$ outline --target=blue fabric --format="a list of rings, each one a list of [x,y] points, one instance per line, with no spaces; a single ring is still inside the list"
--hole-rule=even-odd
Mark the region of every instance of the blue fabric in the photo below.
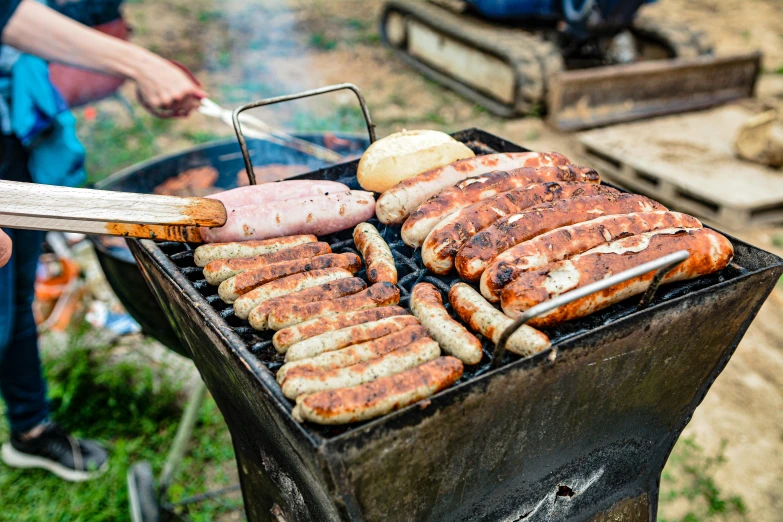
[[[76,134],[76,121],[59,93],[49,80],[48,66],[45,61],[31,55],[23,54],[11,68],[11,129],[29,152],[28,167],[33,181],[37,183],[66,186],[78,186],[83,184],[86,178],[84,167],[85,150]]]
[[[13,241],[13,252],[9,263],[0,269],[0,392],[6,404],[6,415],[12,430],[16,432],[26,432],[48,418],[49,413],[46,385],[43,375],[38,348],[37,332],[32,310],[35,277],[44,232],[36,231],[4,229]],[[5,136],[0,141],[4,149],[0,155],[3,164],[0,179],[30,182],[26,153],[16,138]]]

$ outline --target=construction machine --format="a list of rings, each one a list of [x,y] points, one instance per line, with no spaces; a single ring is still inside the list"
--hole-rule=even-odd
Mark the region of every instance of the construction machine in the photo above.
[[[551,123],[562,130],[573,130],[670,113],[703,108],[752,95],[760,68],[760,53],[721,57],[713,56],[711,46],[702,32],[669,20],[657,20],[637,11],[653,0],[387,0],[381,18],[381,38],[403,60],[427,76],[478,103],[493,113],[505,117],[546,112]]]

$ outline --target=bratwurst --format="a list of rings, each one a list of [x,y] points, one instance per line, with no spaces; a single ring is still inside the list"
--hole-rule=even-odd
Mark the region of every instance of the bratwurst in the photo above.
[[[378,201],[376,211],[378,219],[385,224],[401,223],[426,200],[443,190],[469,177],[484,174],[489,172],[527,167],[566,165],[570,163],[566,157],[557,153],[520,152],[522,153],[504,153],[484,155],[457,161],[451,164],[425,172],[404,180],[383,193]]]
[[[576,183],[542,183],[503,193],[461,209],[436,225],[426,238],[422,248],[422,258],[425,266],[433,272],[442,275],[448,273],[454,266],[454,258],[465,243],[479,232],[505,216],[521,212],[529,208],[561,199],[587,197],[604,194],[617,193],[616,189],[596,184]]]
[[[378,378],[372,382],[349,388],[324,391],[301,397],[291,414],[300,422],[307,421],[325,425],[342,424],[366,420],[381,416],[424,399],[450,386],[462,376],[464,367],[457,358],[447,356],[438,358],[412,369],[387,377]]]
[[[312,319],[335,314],[346,311],[354,311],[398,304],[400,299],[400,292],[397,287],[389,283],[376,283],[365,290],[356,294],[338,299],[275,307],[268,316],[268,327],[277,330]]]
[[[567,260],[549,264],[543,268],[521,274],[516,281],[504,289],[501,295],[501,305],[507,315],[514,317],[535,305],[562,294],[680,250],[688,250],[690,257],[672,270],[663,278],[662,283],[691,279],[718,271],[726,267],[733,257],[733,246],[724,236],[709,229],[688,229],[670,228],[633,236],[602,245]],[[652,272],[577,300],[530,321],[531,326],[546,327],[588,315],[646,290],[655,272]]]
[[[343,268],[355,274],[363,266],[358,255],[351,253],[342,254],[328,254],[317,256],[311,259],[302,259],[275,263],[261,268],[245,271],[222,282],[218,289],[219,296],[226,303],[232,303],[239,297],[258,287],[275,280],[298,273],[302,273],[320,269],[335,268]]]
[[[246,258],[220,259],[209,262],[203,269],[203,274],[208,284],[218,285],[227,279],[249,270],[261,268],[279,262],[311,258],[317,256],[331,253],[331,248],[327,243],[321,242],[303,244],[273,252]]]
[[[401,235],[404,242],[415,248],[421,246],[430,231],[442,220],[465,207],[507,191],[524,188],[536,183],[559,182],[571,182],[600,183],[600,178],[597,172],[590,168],[573,165],[561,165],[563,166],[531,167],[516,169],[507,172],[499,171],[468,178],[428,199],[409,216],[403,225]]]
[[[664,206],[646,197],[632,194],[605,194],[598,196],[560,200],[502,218],[474,236],[461,248],[455,259],[455,265],[460,276],[466,281],[477,282],[485,269],[499,254],[522,242],[554,229],[593,219],[602,215],[661,210],[667,210]]]
[[[194,252],[194,263],[199,267],[204,267],[211,261],[226,259],[252,257],[272,253],[304,244],[316,242],[317,238],[313,235],[297,235],[265,240],[255,240],[239,242],[204,244],[196,248]]]
[[[404,308],[397,306],[384,306],[386,307],[375,308],[351,312],[346,312],[310,320],[283,329],[276,332],[273,337],[273,344],[278,353],[285,353],[290,346],[302,341],[325,333],[390,317],[409,315]]]
[[[500,302],[500,294],[504,287],[516,280],[524,272],[540,268],[552,262],[559,261],[584,252],[605,243],[629,236],[666,228],[701,228],[701,223],[694,217],[676,212],[666,211],[654,211],[605,216],[553,230],[523,242],[498,255],[481,275],[480,284],[481,293],[491,302]]]

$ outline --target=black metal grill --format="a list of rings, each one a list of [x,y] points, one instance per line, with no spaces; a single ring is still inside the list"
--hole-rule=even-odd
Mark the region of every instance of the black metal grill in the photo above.
[[[248,520],[269,520],[269,512],[282,513],[285,520],[358,520],[391,522],[457,520],[588,520],[603,512],[601,519],[655,520],[660,475],[673,444],[727,362],[756,313],[783,271],[783,260],[730,237],[735,249],[735,261],[719,274],[661,287],[649,308],[639,309],[637,299],[630,299],[585,318],[547,330],[556,349],[523,359],[508,353],[498,369],[490,369],[489,343],[481,363],[468,368],[460,382],[425,401],[371,421],[334,428],[298,423],[291,416],[292,403],[284,398],[272,374],[282,361],[270,345],[270,332],[257,332],[235,317],[193,264],[190,245],[132,240],[129,245],[165,316],[190,353],[232,432]],[[407,304],[411,288],[420,280],[434,283],[444,293],[457,278],[438,278],[423,271],[420,255],[399,242],[399,227],[379,228],[393,249],[399,272],[403,306]],[[454,135],[480,152],[518,152],[523,148],[473,128]],[[299,177],[336,180],[355,188],[356,161]],[[324,239],[338,252],[353,249],[350,230]],[[557,496],[563,485],[575,492],[573,497]]]

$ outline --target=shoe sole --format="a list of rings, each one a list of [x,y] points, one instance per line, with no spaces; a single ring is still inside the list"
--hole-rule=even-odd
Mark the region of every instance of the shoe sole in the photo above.
[[[4,463],[11,467],[25,469],[29,469],[34,468],[47,470],[62,479],[71,482],[82,482],[96,478],[105,472],[108,467],[108,463],[105,463],[100,469],[90,472],[73,470],[62,465],[47,459],[19,452],[8,443],[4,443],[2,447],[1,456]]]

